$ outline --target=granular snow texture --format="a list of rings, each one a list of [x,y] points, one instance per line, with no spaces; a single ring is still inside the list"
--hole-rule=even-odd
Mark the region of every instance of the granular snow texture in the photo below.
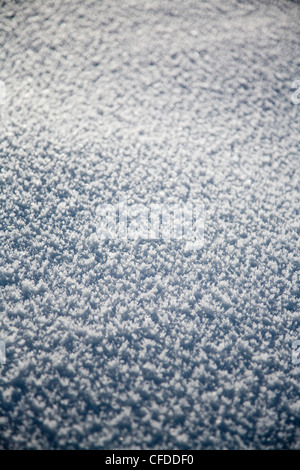
[[[300,109],[294,82],[300,79],[300,3],[286,0],[221,1],[115,0],[0,1],[0,75],[3,99],[0,104],[1,226],[0,269],[1,303],[0,339],[6,344],[6,364],[0,365],[0,447],[4,449],[300,449],[299,365],[293,359],[293,342],[299,338],[299,151]],[[205,210],[205,237],[202,249],[187,251],[180,241],[169,240],[98,240],[96,208],[102,203],[117,204],[120,194],[135,204],[203,202]]]

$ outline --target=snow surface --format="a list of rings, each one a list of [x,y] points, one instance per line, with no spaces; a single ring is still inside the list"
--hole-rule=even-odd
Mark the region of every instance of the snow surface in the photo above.
[[[299,338],[299,141],[300,105],[292,103],[292,85],[300,76],[300,3],[285,0],[219,1],[115,0],[36,0],[0,2],[0,74],[2,94],[0,126],[1,182],[1,236],[0,261],[1,309],[0,337],[6,344],[6,364],[0,366],[0,447],[6,449],[233,449],[300,448],[299,366],[292,362],[292,343]],[[205,209],[205,242],[200,250],[186,252],[178,241],[102,241],[96,236],[98,204],[115,204],[121,194],[134,204],[203,202]]]

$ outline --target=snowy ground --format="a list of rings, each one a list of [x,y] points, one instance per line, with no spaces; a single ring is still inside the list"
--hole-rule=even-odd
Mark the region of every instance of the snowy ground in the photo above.
[[[1,229],[0,265],[1,305],[0,339],[6,344],[6,364],[0,367],[0,448],[69,449],[181,449],[300,448],[299,366],[293,360],[293,342],[299,338],[299,142],[300,108],[293,82],[300,79],[300,3],[284,0],[242,1],[92,0],[0,1],[0,80],[5,84],[6,98],[0,101]],[[94,212],[100,203],[116,204],[121,193],[134,203],[202,201],[206,213],[204,246],[201,250],[185,251],[180,243],[171,241],[101,242],[96,236],[97,220]]]

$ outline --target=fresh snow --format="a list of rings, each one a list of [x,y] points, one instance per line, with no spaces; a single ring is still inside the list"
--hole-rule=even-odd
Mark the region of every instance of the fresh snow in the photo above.
[[[295,341],[299,340],[299,142],[300,108],[292,85],[300,78],[300,3],[286,0],[208,1],[128,0],[124,1],[62,0],[0,1],[0,167],[1,171],[0,314],[0,335],[7,362],[0,366],[0,448],[9,449],[300,449],[299,365],[293,359]],[[203,247],[187,251],[180,240],[103,240],[97,234],[97,208],[102,204],[117,204],[120,197],[126,197],[130,204],[203,204],[206,216]]]

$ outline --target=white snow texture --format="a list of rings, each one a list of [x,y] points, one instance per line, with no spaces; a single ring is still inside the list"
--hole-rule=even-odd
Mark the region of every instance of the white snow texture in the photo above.
[[[292,98],[294,82],[300,79],[300,3],[287,0],[210,1],[126,0],[46,0],[18,1],[0,1],[0,75],[2,95],[0,109],[1,222],[0,273],[0,338],[6,346],[6,363],[0,366],[0,448],[5,449],[300,449],[299,365],[292,362],[292,343],[299,338],[299,145],[300,107]],[[101,204],[116,204],[122,195],[133,204],[181,204],[198,202],[205,207],[205,240],[201,250],[186,250],[178,240],[100,240],[97,236],[96,208]]]

